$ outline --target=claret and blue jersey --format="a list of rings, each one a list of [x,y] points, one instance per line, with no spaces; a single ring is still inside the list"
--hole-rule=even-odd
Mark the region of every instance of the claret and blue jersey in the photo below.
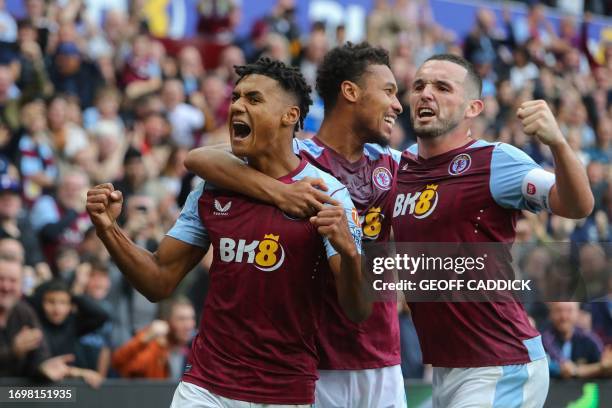
[[[337,253],[329,242],[320,235],[308,219],[296,219],[285,214],[277,208],[239,194],[218,189],[204,181],[189,197],[174,227],[168,232],[169,236],[199,247],[213,246],[213,261],[210,272],[210,286],[197,336],[194,340],[187,370],[182,379],[228,398],[268,404],[307,404],[313,402],[318,360],[315,337],[322,316],[323,288],[330,272],[327,259]],[[329,194],[344,206],[354,240],[359,249],[361,232],[351,217],[354,208],[346,188],[332,177],[302,160],[297,169],[279,180],[288,184],[307,177],[323,178],[329,187]]]
[[[513,243],[515,222],[521,210],[537,211],[548,207],[547,197],[554,180],[552,175],[543,171],[531,158],[518,149],[509,145],[478,140],[437,156],[426,159],[419,157],[416,144],[402,154],[397,179],[397,190],[393,206],[393,227],[396,242],[494,242]],[[522,305],[516,302],[498,303],[410,303],[425,362],[441,367],[480,367],[498,365],[523,364],[536,359],[543,358],[544,354],[538,332],[530,324]],[[451,335],[453,341],[446,341]]]
[[[392,203],[389,199],[393,193],[394,182],[401,153],[392,149],[374,144],[365,144],[362,159],[352,163],[326,145],[316,137],[306,140],[294,139],[294,152],[322,170],[334,176],[346,186],[359,215],[364,243],[371,242],[387,242],[390,235]],[[397,304],[393,302],[374,302],[371,316],[362,323],[354,323],[345,316],[337,300],[335,282],[331,276],[327,281],[324,293],[324,315],[317,339],[320,358],[319,369],[334,370],[359,370],[386,367],[401,364]]]

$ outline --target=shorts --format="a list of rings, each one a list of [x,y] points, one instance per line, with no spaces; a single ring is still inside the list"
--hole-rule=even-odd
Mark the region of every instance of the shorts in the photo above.
[[[204,388],[188,382],[181,381],[177,387],[175,392],[173,398],[170,408],[303,408],[312,407],[312,405],[289,405],[267,404],[254,403],[226,398],[213,393]]]
[[[541,408],[545,402],[549,386],[549,371],[547,358],[542,358],[523,365],[515,365],[469,368],[451,368],[433,367],[433,408]]]
[[[403,378],[400,365],[374,369],[356,370],[319,370],[319,379],[316,384],[315,401],[315,408],[405,408],[407,404]]]

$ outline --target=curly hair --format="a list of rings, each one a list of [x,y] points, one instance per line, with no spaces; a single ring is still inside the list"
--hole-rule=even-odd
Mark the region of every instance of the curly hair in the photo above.
[[[367,69],[369,65],[387,65],[390,69],[389,54],[385,49],[378,47],[374,47],[366,42],[355,44],[348,42],[345,45],[337,47],[328,52],[317,71],[316,89],[324,104],[324,110],[327,114],[333,109],[336,104],[342,82],[347,81],[357,82]]]
[[[295,126],[295,132],[303,128],[305,118],[312,103],[311,92],[311,88],[306,82],[299,68],[285,65],[283,62],[264,57],[259,59],[254,63],[233,67],[239,77],[236,84],[242,80],[245,76],[255,74],[266,76],[277,81],[283,89],[291,93],[297,98],[300,111],[300,117],[298,122]]]

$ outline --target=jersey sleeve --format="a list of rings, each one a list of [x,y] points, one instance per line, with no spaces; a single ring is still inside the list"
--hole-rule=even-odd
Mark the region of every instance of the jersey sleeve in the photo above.
[[[330,196],[341,203],[345,211],[346,217],[348,221],[348,225],[349,231],[359,254],[362,253],[361,243],[362,239],[362,233],[358,218],[357,211],[350,197],[348,190],[341,184],[337,183],[335,189],[330,191]],[[324,243],[328,259],[337,254],[337,252],[328,239],[324,237]]]
[[[170,230],[168,231],[166,235],[191,245],[207,249],[210,244],[209,236],[200,218],[198,210],[198,202],[203,192],[205,182],[202,182],[190,193],[180,214],[177,220]]]
[[[550,190],[555,183],[555,178],[554,174],[544,170],[530,157],[525,153],[517,148],[507,144],[501,143],[496,145],[492,153],[491,164],[490,191],[495,201],[502,207],[537,212],[543,209],[550,210],[550,206],[548,198]]]

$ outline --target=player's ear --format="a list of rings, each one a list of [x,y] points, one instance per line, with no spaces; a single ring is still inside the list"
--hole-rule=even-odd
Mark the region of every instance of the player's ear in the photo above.
[[[284,114],[283,113],[282,120],[282,124],[285,126],[295,126],[295,124],[299,121],[300,115],[300,110],[298,106],[290,106]]]
[[[343,81],[341,84],[341,93],[344,98],[350,102],[356,102],[359,96],[360,89],[358,85],[351,81]]]
[[[476,117],[482,112],[484,108],[484,104],[482,100],[476,99],[469,101],[468,106],[465,113],[465,117],[469,119],[475,118]]]

